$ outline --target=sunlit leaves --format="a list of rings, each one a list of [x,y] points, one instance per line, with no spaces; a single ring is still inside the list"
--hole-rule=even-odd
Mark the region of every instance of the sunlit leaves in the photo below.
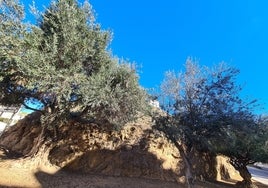
[[[200,66],[195,60],[187,59],[185,66],[185,71],[178,74],[172,72],[168,72],[161,86],[163,96],[170,101],[164,103],[169,109],[171,104],[173,109],[170,113],[174,119],[174,128],[179,129],[173,133],[179,133],[179,136],[186,138],[187,142],[199,149],[216,153],[220,153],[236,159],[241,159],[246,163],[254,160],[265,161],[268,155],[267,144],[268,137],[264,130],[267,129],[267,121],[260,121],[253,112],[257,104],[256,100],[249,101],[242,99],[240,94],[241,88],[236,81],[239,70],[228,66],[224,63],[220,63],[218,66],[211,68]]]
[[[43,109],[43,123],[50,123],[59,120],[70,118],[74,113],[84,118],[102,120],[108,121],[115,124],[123,124],[133,118],[138,112],[142,110],[145,103],[145,93],[138,83],[138,78],[135,71],[129,67],[126,63],[120,63],[116,60],[108,49],[111,38],[111,33],[101,29],[99,24],[95,23],[94,12],[90,4],[86,1],[80,4],[75,0],[58,0],[51,3],[44,13],[35,10],[37,18],[37,25],[27,25],[22,21],[23,13],[23,9],[19,6],[17,1],[1,1],[4,7],[8,7],[8,9],[1,9],[1,12],[6,14],[0,27],[1,40],[5,42],[1,47],[1,66],[0,77],[5,81],[1,83],[3,94],[2,92],[3,100],[9,95],[17,96],[21,100],[13,100],[14,103],[20,103],[24,100],[35,99],[39,100]],[[9,23],[13,23],[11,27],[6,27]]]

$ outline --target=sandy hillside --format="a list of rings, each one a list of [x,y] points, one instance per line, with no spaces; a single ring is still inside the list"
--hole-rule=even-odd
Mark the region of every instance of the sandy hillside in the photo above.
[[[161,132],[157,131],[152,128],[152,122],[150,118],[145,117],[134,123],[127,125],[120,131],[114,132],[101,129],[99,126],[93,124],[85,125],[80,123],[70,122],[60,128],[62,137],[55,143],[48,145],[44,144],[32,158],[26,156],[36,144],[36,139],[40,133],[40,122],[37,116],[33,114],[12,127],[1,136],[0,145],[0,187],[7,187],[82,187],[111,188],[120,187],[141,188],[184,187],[185,177],[185,166],[178,150]],[[217,157],[216,160],[206,154],[201,154],[194,152],[188,154],[192,164],[195,175],[198,175],[201,179],[215,177],[219,180],[223,177],[227,176],[234,179],[227,182],[207,183],[209,182],[195,182],[194,188],[223,188],[232,187],[238,179],[233,169],[226,164],[226,159]],[[222,168],[225,173],[219,173]]]

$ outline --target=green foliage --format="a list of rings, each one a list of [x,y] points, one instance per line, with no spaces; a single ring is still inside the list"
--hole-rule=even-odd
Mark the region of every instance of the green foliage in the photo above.
[[[39,100],[43,105],[43,109],[39,110],[43,115],[42,118],[43,124],[52,125],[58,125],[60,121],[64,121],[73,116],[77,116],[98,121],[107,121],[113,124],[122,125],[135,117],[139,111],[143,111],[146,105],[145,101],[146,95],[144,91],[138,84],[138,77],[134,69],[130,68],[129,63],[121,63],[116,59],[112,55],[107,49],[111,38],[111,33],[101,29],[99,24],[95,23],[93,11],[90,4],[86,1],[82,4],[78,4],[75,0],[59,0],[51,3],[50,7],[42,14],[41,14],[37,25],[26,25],[22,20],[22,16],[19,14],[12,15],[10,11],[6,11],[7,19],[1,22],[7,25],[11,22],[14,27],[6,28],[1,26],[0,30],[2,39],[9,40],[10,44],[6,43],[5,53],[1,47],[1,68],[0,73],[1,79],[1,103],[15,104],[19,104],[23,103],[27,100]],[[3,5],[20,13],[23,9],[19,6],[17,1],[11,1],[12,3]],[[10,19],[15,16],[19,17],[16,19]],[[11,35],[9,30],[13,30]]]
[[[109,119],[110,122],[118,123],[122,125],[122,123],[127,122],[133,119],[133,114],[139,111],[144,111],[146,106],[144,102],[145,102],[146,98],[146,94],[138,84],[138,78],[133,69],[127,64],[123,64],[111,63],[109,67],[102,67],[97,74],[93,74],[85,84],[81,93],[88,92],[88,93],[83,99],[83,104],[88,104],[84,108],[90,107],[89,114],[99,118],[97,119]]]
[[[12,121],[11,120],[6,118],[0,117],[0,122],[2,122],[8,124]]]
[[[23,49],[22,44],[23,42],[22,37],[25,32],[25,26],[22,22],[24,15],[23,10],[23,6],[18,3],[19,2],[14,0],[12,1],[6,1],[2,0],[0,3],[0,41],[1,39],[0,48],[0,62],[1,60],[0,67],[0,99],[1,103],[6,104],[10,103],[14,104],[16,100],[19,100],[19,98],[9,92],[6,88],[9,87],[12,89],[16,83],[16,80],[20,77],[21,73],[19,70],[17,62],[20,60],[20,56],[17,54],[21,54]]]
[[[267,127],[268,129],[267,121],[265,124],[262,119],[256,120],[256,119],[248,121],[243,120],[238,122],[236,119],[232,119],[233,122],[226,123],[221,125],[220,131],[220,135],[211,136],[209,139],[209,144],[210,150],[219,153],[223,154],[230,157],[232,159],[243,161],[246,165],[259,161],[262,162],[268,162],[268,140]],[[219,141],[224,141],[225,144],[220,144]]]
[[[194,147],[202,151],[204,151],[226,155],[241,165],[246,165],[255,161],[267,162],[268,152],[267,145],[268,141],[267,128],[267,121],[260,121],[252,112],[256,107],[256,100],[248,101],[241,99],[240,94],[241,87],[236,85],[236,76],[239,71],[224,64],[220,64],[215,68],[211,69],[207,67],[202,67],[192,59],[188,59],[185,66],[186,68],[185,72],[177,74],[173,72],[168,72],[165,79],[161,85],[164,102],[163,103],[169,111],[170,117],[174,131],[166,131],[167,133],[172,134],[179,139],[183,139],[187,143],[189,147]]]

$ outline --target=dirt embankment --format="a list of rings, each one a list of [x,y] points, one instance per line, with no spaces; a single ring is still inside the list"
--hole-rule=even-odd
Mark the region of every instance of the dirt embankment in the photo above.
[[[185,167],[180,154],[176,147],[160,132],[152,128],[152,122],[150,117],[144,117],[133,123],[128,124],[120,131],[112,131],[105,129],[100,125],[92,124],[83,124],[72,121],[65,125],[61,126],[59,130],[60,134],[59,140],[53,144],[43,145],[37,154],[33,158],[25,157],[31,150],[37,142],[41,131],[39,117],[36,113],[27,117],[11,128],[3,134],[0,140],[0,145],[3,147],[0,162],[0,185],[14,187],[184,187],[185,179]],[[208,178],[213,179],[231,178],[233,171],[224,159],[212,158],[206,154],[195,153],[190,154],[189,159],[190,159],[197,178],[204,180]],[[196,181],[195,187],[228,187],[228,184],[212,184]]]

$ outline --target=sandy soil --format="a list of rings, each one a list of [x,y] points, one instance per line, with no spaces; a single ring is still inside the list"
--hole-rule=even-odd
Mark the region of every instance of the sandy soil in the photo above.
[[[137,178],[117,177],[106,176],[98,175],[80,174],[67,172],[49,164],[45,161],[41,161],[36,159],[9,159],[2,153],[0,153],[0,187],[27,187],[31,188],[35,187],[54,188],[74,188],[72,187],[81,188],[125,188],[125,187],[132,188],[181,188],[185,187],[174,182],[168,182],[156,180],[144,179]],[[202,182],[196,182],[194,188],[228,188],[233,187],[234,182],[220,182],[216,183]],[[258,186],[261,188],[267,188],[267,186]]]
[[[24,169],[17,168],[13,168],[15,167],[7,169],[1,168],[0,173],[1,173],[0,182],[0,187],[47,187],[45,188],[52,187],[64,188],[67,187],[76,187],[80,188],[89,187],[104,188],[109,187],[113,188],[118,187],[146,187],[150,188],[157,187],[162,187],[162,185],[166,185],[163,187],[169,187],[174,188],[179,186],[174,183],[170,183],[154,181],[150,180],[144,180],[128,178],[121,178],[109,177],[93,175],[73,174],[64,172],[49,173],[44,171],[36,171]]]
[[[52,187],[64,188],[69,187],[76,187],[109,188],[123,187],[134,188],[145,188],[143,187],[154,188],[163,187],[172,188],[185,187],[182,185],[180,185],[174,182],[167,182],[156,180],[141,179],[137,178],[115,177],[103,176],[99,175],[77,174],[72,173],[63,171],[55,167],[41,166],[37,167],[33,163],[31,167],[31,162],[27,162],[20,160],[5,160],[0,160],[0,187]],[[196,188],[209,187],[204,184],[200,183],[195,186]],[[216,186],[219,187],[224,187],[222,186]]]
[[[141,179],[137,178],[116,177],[112,177],[99,175],[77,174],[63,171],[55,167],[56,166],[42,165],[38,164],[38,161],[34,161],[30,159],[24,160],[17,160],[5,159],[1,158],[0,161],[0,187],[52,187],[64,188],[69,187],[78,187],[107,188],[125,187],[132,188],[142,188],[146,187],[150,188],[167,187],[173,188],[184,187],[183,185],[180,185],[174,182],[167,182],[156,180]],[[202,186],[196,186],[201,188]]]

